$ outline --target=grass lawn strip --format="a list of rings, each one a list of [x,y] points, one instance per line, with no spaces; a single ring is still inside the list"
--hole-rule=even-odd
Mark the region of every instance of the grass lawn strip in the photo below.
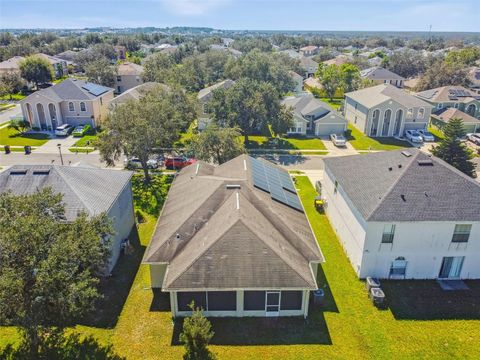
[[[85,135],[77,141],[75,143],[73,146],[76,147],[94,147],[94,144],[95,142],[98,138],[98,136],[94,135]]]
[[[20,134],[17,130],[6,127],[2,127],[4,128],[0,128],[0,145],[23,146],[29,145],[30,146],[40,146],[47,142],[49,138],[48,135],[41,133],[30,133]]]
[[[396,139],[392,137],[379,137],[375,138],[369,137],[364,134],[350,124],[348,124],[348,129],[346,138],[349,143],[357,150],[395,150],[412,146],[408,141],[404,141]]]

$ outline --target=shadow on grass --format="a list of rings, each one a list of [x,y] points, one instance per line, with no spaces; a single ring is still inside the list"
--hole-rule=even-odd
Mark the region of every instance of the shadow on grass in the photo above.
[[[170,302],[170,298],[169,293],[163,292],[159,289],[158,288],[154,288],[153,290],[152,288],[153,294],[153,299],[150,307],[150,311],[155,312],[169,312],[171,311]]]
[[[338,312],[337,306],[322,268],[319,267],[317,278],[318,285],[325,291],[325,297],[321,304],[315,304],[312,298],[310,298],[309,307],[309,314],[307,318],[299,317],[279,317],[275,318],[257,317],[248,317],[238,318],[230,317],[226,318],[214,317],[209,318],[215,334],[210,344],[217,345],[240,345],[244,346],[253,345],[282,345],[305,344],[314,344],[333,345],[329,332],[325,317],[325,312]],[[183,321],[182,317],[174,320],[174,329],[171,342],[172,345],[182,345],[179,341],[179,336],[182,331]]]
[[[480,320],[480,281],[477,280],[465,281],[470,290],[447,291],[442,290],[436,281],[382,281],[382,287],[386,296],[390,310],[397,320],[476,320]]]
[[[46,140],[50,139],[49,135],[44,133],[25,133],[17,132],[17,133],[9,135],[10,138],[23,138],[37,140]]]
[[[284,166],[291,165],[302,164],[306,161],[307,157],[303,155],[292,155],[286,154],[282,155],[278,154],[265,154],[255,153],[253,154],[249,154],[253,157],[260,157],[269,161],[275,164]]]
[[[122,252],[112,272],[111,277],[102,280],[100,287],[100,291],[103,297],[97,304],[94,312],[88,317],[79,322],[83,325],[104,328],[111,328],[115,327],[119,316],[126,301],[143,256],[145,249],[140,243],[137,229],[135,225],[131,231],[129,238],[131,247],[128,254]]]

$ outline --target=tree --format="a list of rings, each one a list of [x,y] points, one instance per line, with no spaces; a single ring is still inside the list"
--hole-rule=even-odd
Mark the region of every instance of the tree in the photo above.
[[[102,159],[112,166],[122,153],[128,156],[137,157],[142,165],[146,182],[150,182],[147,162],[154,148],[170,148],[179,138],[179,133],[195,118],[195,109],[192,101],[183,91],[176,89],[168,90],[161,86],[157,86],[147,92],[138,100],[131,100],[124,104],[117,106],[107,118],[104,125],[106,130],[99,137],[98,145]]]
[[[271,84],[248,79],[240,79],[234,85],[227,89],[221,89],[215,90],[209,104],[208,109],[215,123],[220,126],[238,127],[241,131],[244,137],[245,143],[248,143],[248,136],[256,132],[270,133],[269,126],[275,124],[277,131],[288,128],[291,122],[280,124],[284,121],[289,121],[288,117],[284,116],[277,91]]]
[[[199,308],[195,308],[193,301],[190,305],[193,312],[191,316],[184,319],[182,332],[179,337],[180,342],[184,344],[186,351],[183,357],[184,360],[207,360],[216,358],[214,354],[208,349],[208,345],[214,335],[211,324],[208,319],[204,317],[202,312]]]
[[[204,131],[192,137],[190,144],[188,146],[188,150],[194,153],[196,158],[202,160],[215,163],[216,164],[221,164],[236,157],[245,152],[244,144],[239,139],[241,133],[239,128],[220,127],[212,122]]]
[[[465,66],[470,66],[474,65],[476,61],[480,59],[480,47],[469,47],[455,51],[451,51],[446,55],[445,61],[450,64],[461,64]]]
[[[13,119],[8,126],[9,128],[14,129],[19,132],[22,133],[23,133],[30,128],[30,124],[27,120],[19,119]]]
[[[320,74],[320,79],[324,89],[327,96],[332,100],[334,96],[337,89],[341,87],[343,81],[341,72],[338,66],[332,64],[325,67],[321,70]]]
[[[22,88],[25,85],[23,80],[18,72],[11,71],[4,73],[0,76],[0,92],[4,95],[9,94],[12,100],[12,94],[18,93]]]
[[[88,81],[105,86],[110,87],[114,86],[116,77],[116,67],[110,64],[108,60],[104,59],[100,59],[87,64],[85,68],[85,73],[88,78]]]
[[[341,87],[344,93],[353,91],[358,89],[360,85],[361,79],[360,74],[360,70],[354,65],[347,63],[340,65],[341,83],[340,87]]]
[[[396,51],[389,57],[388,62],[387,69],[403,77],[407,78],[415,76],[424,72],[426,68],[426,61],[424,57],[418,52],[411,50],[406,50],[402,51]]]
[[[467,69],[461,64],[453,64],[438,60],[433,63],[420,78],[416,88],[417,91],[422,91],[434,88],[450,85],[456,85],[469,86],[469,79]]]
[[[439,143],[439,145],[435,146],[432,150],[433,155],[437,156],[456,168],[469,176],[474,177],[475,175],[475,165],[471,160],[473,156],[472,152],[459,140],[465,136],[466,132],[463,125],[463,120],[458,118],[452,118],[443,129],[444,137]]]
[[[52,67],[50,63],[45,59],[38,56],[33,55],[26,58],[20,62],[19,66],[21,73],[21,75],[26,81],[35,83],[36,88],[39,84],[43,84],[52,81],[54,75]]]
[[[95,302],[101,296],[97,287],[99,283],[98,274],[108,264],[109,252],[109,236],[113,233],[110,222],[104,213],[90,218],[83,212],[74,221],[66,222],[65,212],[61,194],[54,194],[51,189],[47,188],[30,195],[15,195],[8,192],[0,194],[0,262],[0,323],[18,326],[21,331],[25,345],[29,350],[31,357],[36,359],[41,341],[55,329],[61,330],[94,309]]]

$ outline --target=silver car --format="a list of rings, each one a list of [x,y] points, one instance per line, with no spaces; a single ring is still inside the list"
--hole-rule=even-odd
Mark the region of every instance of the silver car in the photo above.
[[[124,160],[124,166],[127,168],[134,169],[138,169],[143,168],[139,159],[135,157],[132,158],[128,158]],[[149,159],[147,162],[147,167],[150,169],[156,169],[159,167],[159,163],[157,160],[153,159]]]
[[[423,139],[419,131],[415,130],[407,130],[405,133],[407,140],[411,141],[413,143],[423,143]]]
[[[330,133],[330,138],[334,145],[338,147],[345,147],[346,145],[346,140],[344,136],[343,135],[331,134]]]
[[[423,130],[418,130],[423,140],[423,141],[428,142],[434,142],[435,140],[435,139],[434,135],[426,130],[421,129]]]
[[[468,134],[467,135],[467,139],[473,143],[477,145],[480,145],[480,133],[470,133]]]

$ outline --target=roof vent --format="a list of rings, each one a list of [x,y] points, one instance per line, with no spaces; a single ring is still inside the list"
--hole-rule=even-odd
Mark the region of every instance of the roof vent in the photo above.
[[[433,161],[428,159],[429,160],[418,160],[417,162],[419,166],[433,166]]]
[[[176,239],[179,240],[181,239],[181,236],[178,232],[175,236]]]
[[[402,194],[400,195],[402,200],[405,202],[406,202],[406,198],[404,194]]]
[[[402,164],[400,164],[399,163],[398,168],[402,168]]]
[[[406,151],[402,151],[402,154],[406,157],[411,157],[412,155],[410,152]]]
[[[47,170],[33,170],[33,175],[49,175],[50,171],[50,169],[45,169]]]
[[[241,187],[241,185],[239,184],[227,184],[226,187],[226,189],[240,189]]]
[[[388,170],[391,171],[394,169],[391,167],[389,167]]]
[[[9,175],[26,175],[27,171],[28,170],[14,170],[10,171]]]

